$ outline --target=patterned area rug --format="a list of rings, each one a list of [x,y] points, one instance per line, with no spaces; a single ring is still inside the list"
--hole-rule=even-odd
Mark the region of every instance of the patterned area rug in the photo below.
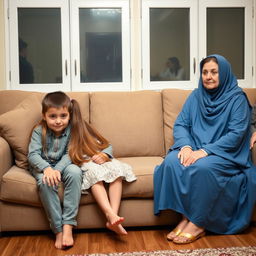
[[[218,248],[209,248],[205,249],[187,250],[168,250],[160,251],[136,252],[114,253],[100,254],[102,253],[88,254],[80,254],[64,255],[67,256],[187,256],[185,255],[192,256],[256,256],[256,246],[251,246],[249,247],[240,247]]]

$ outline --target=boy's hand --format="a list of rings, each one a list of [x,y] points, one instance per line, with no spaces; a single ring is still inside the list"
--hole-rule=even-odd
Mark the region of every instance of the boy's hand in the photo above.
[[[44,168],[43,182],[44,184],[48,184],[48,186],[58,186],[58,185],[61,180],[61,175],[59,171],[57,170],[55,170],[50,167],[49,167],[45,169]]]

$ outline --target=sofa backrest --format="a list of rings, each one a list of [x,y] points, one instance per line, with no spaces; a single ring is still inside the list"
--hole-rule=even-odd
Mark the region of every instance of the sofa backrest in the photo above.
[[[165,147],[167,151],[168,151],[171,146],[172,144],[173,146],[173,129],[174,123],[178,115],[182,108],[182,107],[190,93],[193,91],[191,90],[169,89],[164,89],[166,90],[162,90],[163,104],[164,125]],[[256,88],[245,88],[243,89],[247,96],[251,105],[252,105],[256,104]]]
[[[0,93],[0,115],[13,109],[27,97],[33,94],[38,96],[39,99],[43,97],[42,96],[43,94],[38,92],[34,92],[15,90],[1,90]]]
[[[90,96],[90,122],[102,135],[108,139],[113,146],[114,154],[115,157],[137,156],[161,156],[165,154],[164,144],[163,121],[161,92],[153,91],[135,91],[131,92],[93,92]]]
[[[28,148],[32,128],[39,122],[42,117],[41,110],[41,101],[44,94],[42,93],[33,93],[29,92],[25,93],[13,91],[5,91],[0,94],[0,109],[3,107],[2,113],[3,112],[0,116],[0,134],[9,144],[14,154],[15,158],[15,162],[17,166],[23,168],[27,168],[28,166],[27,158]],[[76,99],[79,103],[81,107],[83,118],[89,121],[89,93],[83,92],[82,93],[76,92],[67,93],[71,98]],[[7,107],[3,105],[6,103]],[[8,99],[11,103],[6,100]]]
[[[256,104],[256,88],[245,88],[243,89],[247,96],[249,101],[252,106]]]
[[[165,146],[167,152],[171,146],[172,144],[173,146],[173,129],[174,123],[178,115],[181,110],[184,103],[191,92],[191,90],[173,89],[165,89],[162,91],[163,107],[164,124],[164,128]]]
[[[1,90],[0,93],[0,115],[13,109],[17,106],[26,98],[32,95],[36,95],[37,98],[41,101],[45,93],[35,92],[26,91],[14,90]],[[87,92],[67,92],[67,95],[71,98],[75,99],[78,101],[81,108],[82,114],[85,119],[85,120],[89,121],[89,93]]]
[[[191,91],[192,90],[172,89],[165,89],[160,92],[154,91],[118,92],[66,92],[70,97],[76,99],[80,105],[84,119],[88,121],[112,143],[116,157],[137,156],[163,156],[173,143],[173,126],[177,116],[181,110],[184,103]],[[41,101],[45,93],[11,90],[2,90],[0,93],[0,115],[13,109],[21,103],[25,99],[33,94]],[[244,90],[247,95],[251,105],[256,104],[256,88],[245,88]]]

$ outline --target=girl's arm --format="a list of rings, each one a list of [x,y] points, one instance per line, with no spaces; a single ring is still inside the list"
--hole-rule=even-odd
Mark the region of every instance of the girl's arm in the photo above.
[[[94,155],[93,157],[92,155],[92,161],[98,164],[102,164],[108,161],[112,158],[113,158],[112,145],[109,145],[108,147],[104,149],[100,152],[99,153]]]
[[[109,158],[113,158],[113,149],[111,144],[106,148],[104,149],[100,152],[107,154]]]

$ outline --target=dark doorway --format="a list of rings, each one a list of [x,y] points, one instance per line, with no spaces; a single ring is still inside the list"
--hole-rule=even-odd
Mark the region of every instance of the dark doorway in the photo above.
[[[95,33],[87,32],[86,35],[86,57],[86,75],[83,79],[81,76],[81,80],[85,80],[84,82],[122,82],[122,52],[121,37],[121,33]]]

